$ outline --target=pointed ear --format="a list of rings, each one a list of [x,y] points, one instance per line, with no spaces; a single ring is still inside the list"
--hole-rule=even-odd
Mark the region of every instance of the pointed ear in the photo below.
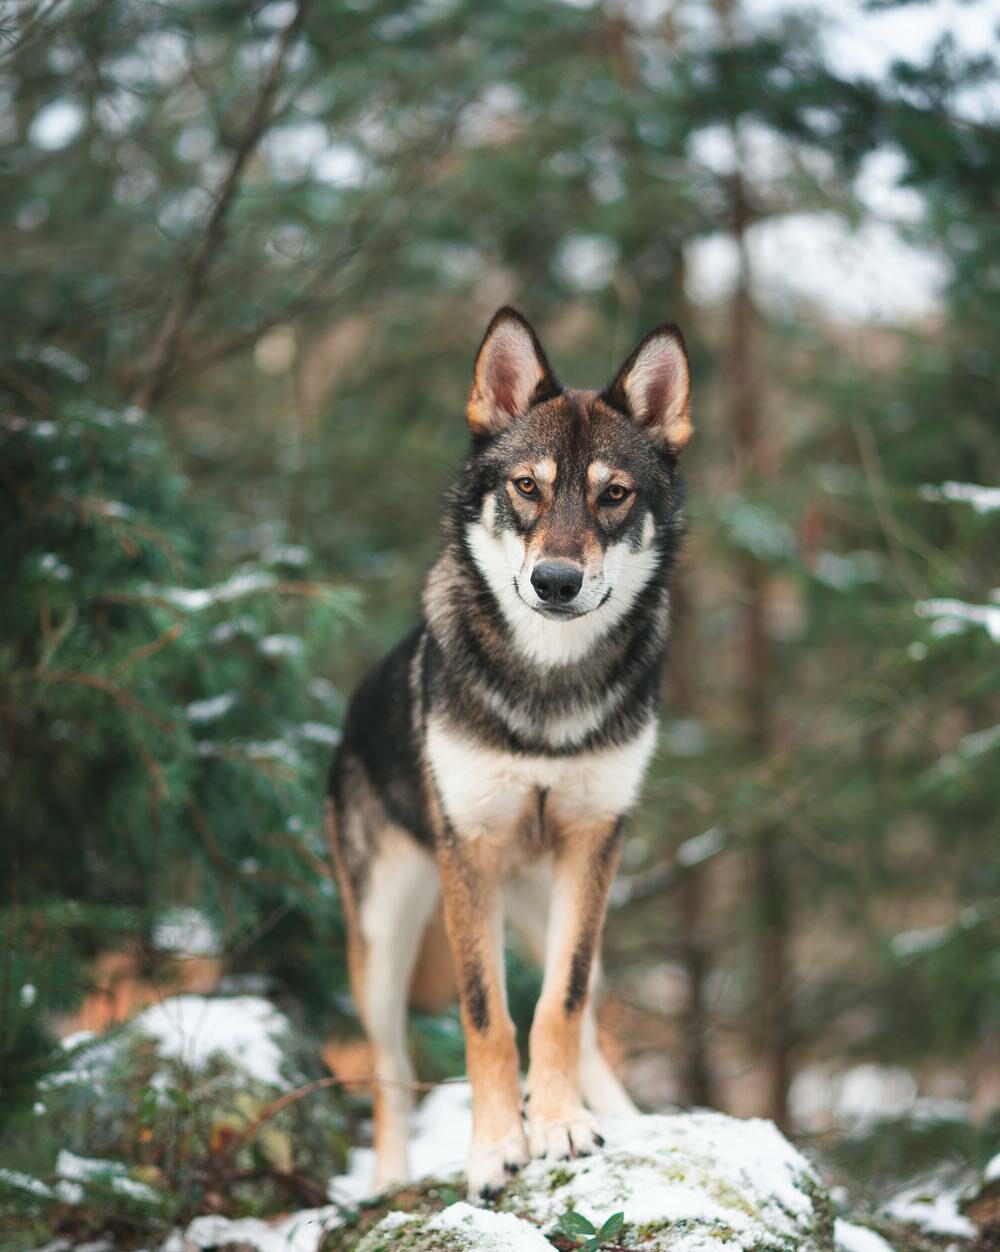
[[[558,394],[561,389],[552,374],[543,350],[532,328],[519,313],[505,306],[495,314],[488,327],[477,356],[472,387],[466,409],[468,422],[475,435],[486,436],[498,434],[516,417],[525,414],[532,405]]]
[[[672,454],[678,454],[688,442],[693,429],[690,417],[690,387],[687,355],[682,335],[677,326],[665,324],[650,332],[624,364],[615,379],[603,393],[603,399],[645,429],[652,440]]]

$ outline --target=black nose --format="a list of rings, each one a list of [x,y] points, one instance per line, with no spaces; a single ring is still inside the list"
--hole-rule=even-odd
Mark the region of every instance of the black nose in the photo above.
[[[583,570],[571,561],[542,561],[535,566],[531,575],[531,583],[538,597],[543,601],[555,604],[567,604],[575,598],[582,586]]]

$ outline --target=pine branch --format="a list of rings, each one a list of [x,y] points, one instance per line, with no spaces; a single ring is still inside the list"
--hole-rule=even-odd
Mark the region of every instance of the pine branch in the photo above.
[[[40,681],[48,683],[70,683],[89,687],[107,694],[122,707],[143,717],[158,729],[166,733],[171,733],[175,728],[172,723],[159,717],[133,697],[109,680],[100,676],[79,671],[68,671],[41,672],[36,674]]]
[[[171,644],[183,633],[184,627],[178,623],[166,629],[157,639],[136,648],[120,661],[116,665],[112,671],[112,676],[117,677],[138,662],[155,654]]]

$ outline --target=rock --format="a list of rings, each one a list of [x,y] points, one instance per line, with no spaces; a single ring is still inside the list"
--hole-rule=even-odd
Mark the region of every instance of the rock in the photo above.
[[[356,1252],[406,1252],[410,1249],[432,1249],[436,1252],[462,1252],[477,1248],[484,1252],[552,1252],[552,1246],[537,1229],[510,1213],[475,1208],[464,1202],[458,1202],[429,1218],[400,1212],[389,1213],[357,1246]]]
[[[724,1247],[762,1252],[829,1252],[833,1247],[833,1219],[831,1202],[813,1167],[768,1121],[742,1121],[713,1112],[672,1115],[638,1115],[602,1120],[605,1146],[593,1156],[560,1162],[534,1161],[521,1171],[498,1200],[496,1212],[473,1209],[459,1202],[434,1215],[391,1211],[357,1244],[358,1252],[531,1252],[549,1247],[562,1215],[571,1210],[588,1219],[596,1229],[617,1211],[624,1214],[624,1226],[605,1247],[642,1248],[651,1252],[713,1252]]]

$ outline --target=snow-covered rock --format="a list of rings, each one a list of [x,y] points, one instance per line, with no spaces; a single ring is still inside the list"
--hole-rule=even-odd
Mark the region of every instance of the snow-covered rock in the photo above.
[[[411,1213],[391,1212],[358,1244],[356,1252],[376,1252],[392,1250],[425,1249],[446,1252],[479,1249],[483,1252],[552,1252],[552,1245],[535,1227],[511,1214],[475,1208],[464,1202],[458,1202],[427,1219]]]
[[[485,1252],[529,1252],[551,1246],[544,1236],[553,1234],[563,1214],[572,1209],[598,1227],[616,1212],[624,1213],[624,1226],[614,1244],[657,1252],[717,1252],[724,1247],[765,1252],[822,1252],[833,1247],[832,1205],[812,1166],[768,1121],[743,1121],[710,1111],[667,1116],[639,1115],[601,1120],[605,1146],[592,1156],[564,1162],[534,1161],[521,1171],[497,1201],[498,1212],[477,1211],[460,1202],[433,1216],[389,1211],[358,1246],[358,1252],[421,1252],[481,1249]]]

